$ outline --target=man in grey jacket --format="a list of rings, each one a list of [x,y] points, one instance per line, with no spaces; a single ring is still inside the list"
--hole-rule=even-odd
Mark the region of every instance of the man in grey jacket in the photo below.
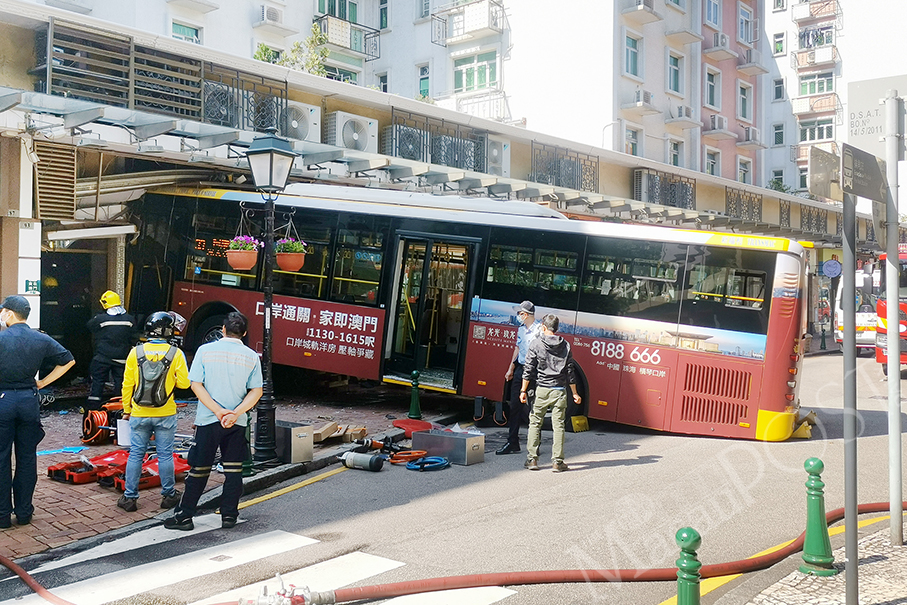
[[[564,445],[567,402],[567,386],[571,389],[574,402],[580,404],[581,398],[577,391],[575,369],[569,343],[557,334],[559,320],[556,315],[548,314],[542,320],[542,331],[530,344],[522,377],[520,400],[525,404],[528,400],[527,392],[530,381],[536,381],[535,399],[530,416],[530,424],[527,441],[528,455],[525,467],[531,470],[539,470],[538,459],[542,423],[549,407],[552,411],[553,446],[552,451],[552,471],[561,472],[568,470],[568,466],[564,463]]]

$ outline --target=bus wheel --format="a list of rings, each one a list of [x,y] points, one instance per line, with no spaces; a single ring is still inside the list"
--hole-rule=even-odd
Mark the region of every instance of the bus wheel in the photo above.
[[[202,345],[219,340],[224,336],[222,330],[226,316],[219,315],[210,317],[203,322],[196,331],[193,340],[195,349]]]
[[[883,374],[886,378],[888,375],[888,367],[887,362],[883,364],[881,364]]]

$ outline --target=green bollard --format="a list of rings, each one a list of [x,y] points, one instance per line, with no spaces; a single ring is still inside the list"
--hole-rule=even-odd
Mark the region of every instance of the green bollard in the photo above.
[[[826,342],[826,331],[824,326],[823,326],[821,331],[821,335],[820,350],[825,350],[827,349]]]
[[[421,419],[422,417],[421,409],[419,399],[418,381],[420,375],[418,371],[414,370],[411,375],[412,383],[410,409],[408,414],[408,418],[413,419]]]
[[[251,412],[247,412],[247,422],[245,434],[247,442],[247,455],[242,464],[242,476],[245,477],[253,476],[255,472],[253,468],[253,462],[251,448],[251,431],[252,417]]]
[[[805,563],[799,567],[800,572],[821,576],[827,576],[836,575],[840,571],[833,568],[834,558],[831,547],[826,518],[824,496],[824,484],[819,477],[824,468],[824,464],[819,458],[811,457],[803,465],[809,476],[805,484],[807,488],[807,524],[802,557]]]
[[[675,541],[681,550],[680,556],[675,562],[678,568],[677,577],[677,605],[700,605],[700,570],[703,564],[698,560],[696,552],[701,544],[701,536],[696,530],[687,527],[679,529],[675,536]]]

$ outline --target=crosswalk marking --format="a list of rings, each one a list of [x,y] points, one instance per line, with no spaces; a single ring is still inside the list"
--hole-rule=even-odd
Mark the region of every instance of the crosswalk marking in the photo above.
[[[86,561],[94,560],[107,556],[126,552],[140,548],[210,531],[221,527],[221,516],[214,514],[193,517],[194,530],[186,532],[169,530],[161,526],[156,526],[92,548],[71,556],[39,566],[28,573],[32,575]],[[17,578],[13,576],[4,579],[0,582]]]
[[[163,579],[169,585],[207,574],[224,571],[266,557],[316,543],[314,539],[282,531],[273,531],[256,536],[182,555],[161,561],[137,566],[53,589],[55,595],[79,605],[97,605],[125,598],[160,587]],[[45,601],[35,593],[22,598],[2,601],[0,605],[46,605]]]
[[[311,591],[322,591],[333,590],[388,571],[404,565],[404,563],[357,551],[328,560],[281,576],[284,586],[308,587]],[[273,594],[281,587],[276,578],[272,578],[266,581],[260,582],[207,598],[191,605],[208,605],[217,603],[236,602],[240,598],[253,601],[261,592],[261,587],[266,586],[269,594]]]

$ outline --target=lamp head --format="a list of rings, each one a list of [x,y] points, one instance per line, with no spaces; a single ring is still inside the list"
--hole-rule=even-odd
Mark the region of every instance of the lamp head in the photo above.
[[[292,148],[290,141],[278,136],[273,131],[255,138],[246,153],[256,189],[268,193],[276,193],[282,191],[286,186],[294,160],[298,155]]]

